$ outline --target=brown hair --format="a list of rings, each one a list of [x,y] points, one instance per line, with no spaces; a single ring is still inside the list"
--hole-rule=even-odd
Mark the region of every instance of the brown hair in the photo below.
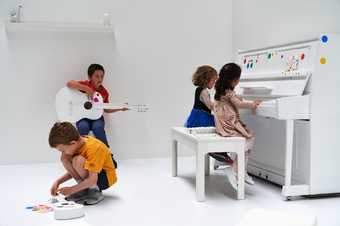
[[[240,79],[241,73],[241,67],[238,65],[234,63],[226,63],[222,68],[219,73],[219,77],[215,84],[215,100],[220,100],[222,96],[226,95],[226,90],[234,90],[234,87],[232,86],[232,82],[236,80]]]
[[[216,70],[212,67],[208,65],[205,65],[198,67],[192,77],[192,81],[195,86],[204,87],[208,86],[207,85],[213,77],[217,77],[218,75]]]
[[[77,141],[80,137],[79,133],[75,127],[69,122],[56,122],[53,126],[50,131],[49,138],[49,146],[55,148],[56,146],[61,144],[66,145],[70,144],[71,141]]]

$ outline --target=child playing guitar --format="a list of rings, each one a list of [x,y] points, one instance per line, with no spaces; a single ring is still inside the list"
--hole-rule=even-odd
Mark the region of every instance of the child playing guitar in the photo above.
[[[109,103],[109,93],[103,85],[103,82],[105,71],[102,65],[96,64],[91,64],[88,69],[88,80],[78,81],[72,80],[67,83],[67,87],[85,92],[91,98],[96,91],[101,94],[103,98],[103,103]],[[88,135],[91,129],[95,137],[101,141],[108,147],[109,147],[105,131],[105,125],[104,118],[103,116],[96,120],[84,118],[76,122],[76,125],[80,135]],[[119,109],[105,109],[104,112],[109,113],[113,113],[119,111],[125,111],[129,108],[121,108]],[[114,162],[115,167],[117,167],[116,160]]]

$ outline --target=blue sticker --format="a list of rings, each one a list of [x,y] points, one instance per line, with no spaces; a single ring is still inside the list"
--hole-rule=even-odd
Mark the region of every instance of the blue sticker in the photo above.
[[[325,35],[324,34],[321,38],[321,39],[323,43],[327,43],[328,41],[328,37]]]
[[[33,209],[35,207],[31,206],[27,206],[26,209]]]

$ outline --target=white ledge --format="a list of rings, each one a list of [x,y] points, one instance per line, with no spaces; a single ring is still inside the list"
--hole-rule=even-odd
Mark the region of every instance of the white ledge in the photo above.
[[[82,33],[86,33],[109,34],[113,34],[114,31],[112,26],[110,25],[105,26],[105,25],[98,23],[75,23],[41,22],[35,22],[22,22],[18,23],[10,22],[6,22],[5,25],[6,31],[10,33],[15,32],[23,32],[38,31],[45,32],[43,31],[53,32]]]

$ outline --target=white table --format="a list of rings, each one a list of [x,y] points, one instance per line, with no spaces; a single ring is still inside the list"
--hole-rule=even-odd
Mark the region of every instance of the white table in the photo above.
[[[241,137],[222,137],[215,133],[215,127],[198,128],[172,127],[172,176],[176,177],[178,169],[178,143],[188,146],[196,152],[196,196],[198,201],[205,201],[205,175],[209,175],[210,166],[209,165],[209,153],[216,152],[232,152],[237,154],[238,158],[238,178],[237,199],[244,199],[244,194],[245,158],[245,154],[244,150],[245,146],[245,138]]]

